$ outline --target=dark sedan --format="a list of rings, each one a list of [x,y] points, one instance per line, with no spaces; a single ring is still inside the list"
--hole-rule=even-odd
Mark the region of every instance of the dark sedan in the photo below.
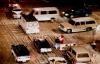
[[[92,15],[92,10],[85,8],[76,8],[69,10],[68,10],[61,13],[65,16],[64,17],[70,18],[77,17],[85,17],[90,15],[91,13]]]
[[[36,48],[39,53],[51,52],[52,50],[49,43],[46,39],[42,38],[36,38],[38,39],[34,39],[34,43],[33,44]]]

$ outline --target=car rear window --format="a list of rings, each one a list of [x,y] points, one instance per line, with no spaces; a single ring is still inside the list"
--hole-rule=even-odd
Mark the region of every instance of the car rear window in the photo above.
[[[87,57],[88,57],[90,56],[86,53],[81,53],[83,54],[78,54],[78,58]]]
[[[12,11],[21,11],[21,9],[15,9]]]

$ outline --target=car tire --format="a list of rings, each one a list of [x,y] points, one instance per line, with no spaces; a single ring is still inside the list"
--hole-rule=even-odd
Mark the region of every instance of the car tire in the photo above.
[[[72,29],[67,29],[67,33],[72,33]]]
[[[54,22],[55,20],[55,18],[51,18],[51,20],[49,21]]]
[[[71,15],[70,18],[73,18],[74,16],[75,15]]]
[[[87,26],[86,31],[88,31],[92,30],[92,27],[88,27]]]

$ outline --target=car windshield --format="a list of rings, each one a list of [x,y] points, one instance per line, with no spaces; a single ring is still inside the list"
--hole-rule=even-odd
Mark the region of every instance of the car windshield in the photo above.
[[[80,53],[82,54],[78,54],[78,58],[86,57],[90,57],[89,56],[87,53]]]
[[[69,20],[68,23],[70,23],[72,25],[76,24],[75,23],[73,20]]]
[[[21,9],[15,9],[12,11],[21,11]]]

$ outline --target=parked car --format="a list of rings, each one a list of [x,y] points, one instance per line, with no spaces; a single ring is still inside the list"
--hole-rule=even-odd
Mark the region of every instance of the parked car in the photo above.
[[[96,29],[97,25],[97,24],[96,20],[90,17],[80,17],[78,18],[73,18],[69,20],[66,22],[64,22],[60,23],[59,28],[63,31],[69,33],[75,32],[88,31],[95,29]]]
[[[70,10],[65,10],[67,11],[62,12],[63,16],[69,18],[77,17],[81,17],[90,16],[88,15],[92,14],[92,10],[85,8],[81,7],[83,8],[74,8]]]
[[[36,18],[32,15],[27,15],[23,14],[22,13],[21,18],[18,22],[19,26],[23,29],[26,34],[28,34],[39,33],[40,32],[39,25],[39,24]]]
[[[10,15],[15,19],[15,18],[20,19],[21,17],[22,11],[21,7],[17,6],[13,7],[10,7],[9,10]]]
[[[65,58],[69,60],[69,62],[70,60],[72,64],[90,64],[91,63],[91,59],[89,51],[85,48],[81,46],[69,46],[71,47],[67,47],[65,51],[65,55],[64,53]]]
[[[27,47],[22,44],[17,44],[19,45],[12,45],[11,48],[11,52],[14,56],[16,62],[26,62],[30,60],[30,53],[28,49],[26,48]]]
[[[8,7],[11,8],[9,7],[21,6],[19,2],[19,0],[9,0],[9,2]]]
[[[67,61],[62,57],[50,57],[48,58],[49,64],[67,64]]]
[[[36,48],[39,53],[51,52],[52,50],[48,41],[44,38],[36,38],[38,39],[34,39],[34,43],[33,44]]]
[[[31,14],[35,16],[38,21],[49,21],[53,22],[57,20],[60,16],[60,15],[59,11],[57,7],[43,7],[39,8],[33,8],[31,12],[28,14]]]

